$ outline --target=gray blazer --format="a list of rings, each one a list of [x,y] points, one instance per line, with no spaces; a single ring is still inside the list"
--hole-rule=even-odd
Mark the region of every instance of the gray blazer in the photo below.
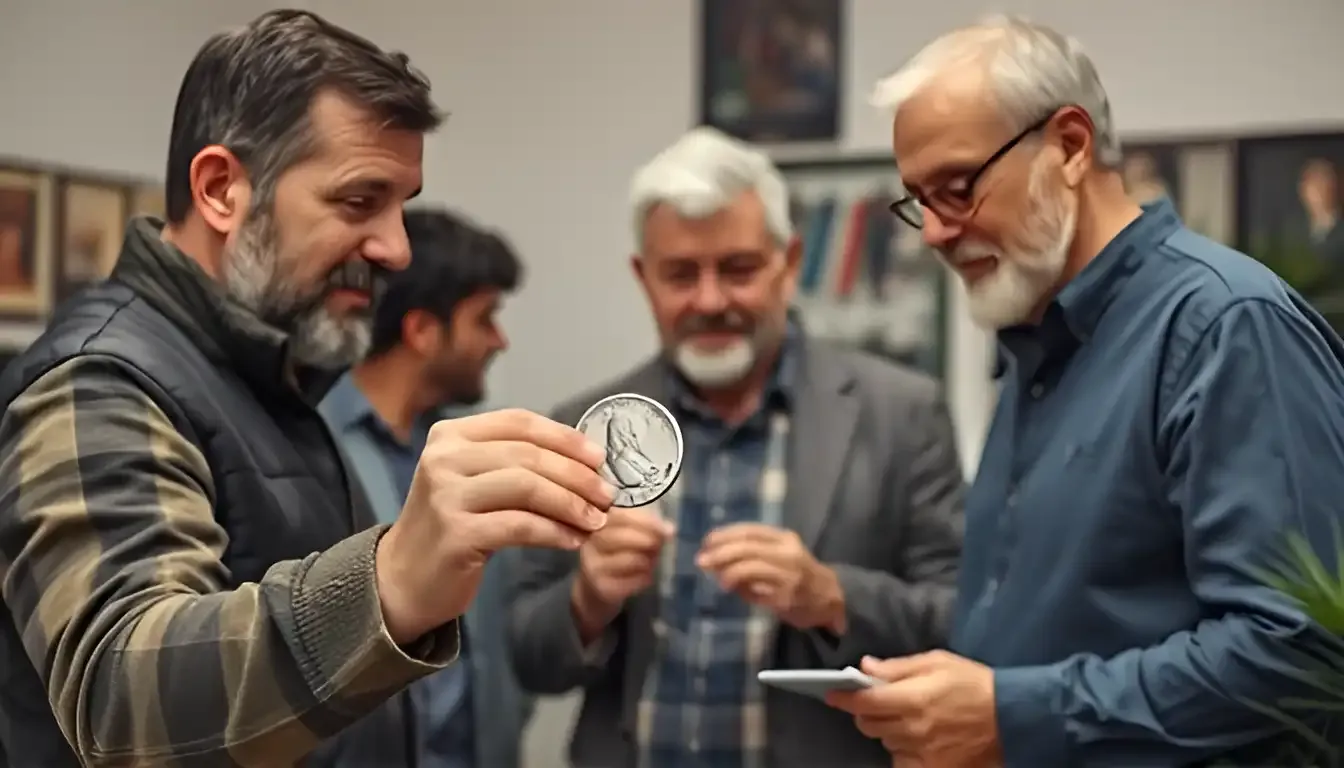
[[[836,646],[821,634],[779,626],[766,666],[789,668],[836,668],[858,663],[863,655],[891,657],[943,646],[948,628],[963,530],[963,480],[950,419],[933,380],[864,354],[806,340],[801,349],[799,390],[790,430],[789,479],[784,513],[787,526],[798,532],[817,557],[837,570],[846,596],[849,632]],[[582,686],[586,696],[570,744],[571,759],[577,768],[632,768],[635,710],[654,649],[652,622],[658,608],[656,593],[650,590],[629,600],[614,626],[617,650],[600,666],[584,656],[568,602],[577,555],[558,551],[525,550],[510,598],[509,644],[519,682],[533,692],[556,695]],[[890,755],[857,731],[850,717],[799,695],[769,690],[766,699],[771,768],[828,766],[890,766]],[[573,425],[586,407],[609,393],[634,392],[662,400],[667,397],[665,369],[651,361],[627,376],[564,404],[554,418]]]
[[[515,680],[503,647],[505,636],[505,591],[509,572],[516,567],[517,550],[496,553],[486,568],[477,595],[463,620],[471,649],[465,663],[471,663],[472,683],[471,690],[475,731],[475,765],[484,768],[515,768],[519,766],[523,733],[534,706],[534,699],[522,691]],[[330,400],[324,400],[319,409],[333,431],[380,521],[394,521],[401,509],[401,500],[383,454],[362,429],[342,429],[332,412]],[[341,755],[341,764],[353,767],[377,764],[377,756]],[[444,416],[463,415],[445,412]]]

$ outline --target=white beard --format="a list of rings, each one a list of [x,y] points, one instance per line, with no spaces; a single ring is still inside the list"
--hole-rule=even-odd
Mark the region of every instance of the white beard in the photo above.
[[[673,357],[676,367],[691,383],[708,388],[724,387],[737,383],[746,377],[756,362],[757,353],[750,337],[741,337],[723,349],[712,352],[695,349],[688,341],[675,346]]]
[[[1051,200],[1044,188],[1044,165],[1035,165],[1028,185],[1029,207],[1024,223],[1023,234],[1016,243],[999,250],[982,243],[972,242],[961,245],[950,258],[958,263],[986,256],[997,256],[997,263],[991,272],[972,283],[966,283],[969,310],[974,322],[990,331],[1026,322],[1046,293],[1057,284],[1066,266],[1068,252],[1074,236],[1077,217],[1077,200],[1066,195]]]
[[[230,297],[265,321],[290,334],[290,355],[296,364],[336,370],[347,367],[363,358],[371,343],[372,315],[367,312],[354,312],[344,317],[335,317],[321,301],[307,305],[311,297],[302,294],[290,283],[281,264],[273,223],[267,214],[253,211],[232,247],[227,248],[223,260],[223,286]]]

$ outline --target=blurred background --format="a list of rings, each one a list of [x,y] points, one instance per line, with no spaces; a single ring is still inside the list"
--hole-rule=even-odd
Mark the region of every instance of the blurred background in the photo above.
[[[968,473],[973,473],[994,398],[992,341],[968,321],[957,288],[881,206],[900,186],[888,153],[889,120],[866,104],[870,87],[931,37],[988,11],[1020,12],[1079,38],[1097,62],[1127,144],[1126,176],[1135,197],[1170,196],[1194,228],[1262,258],[1336,318],[1344,318],[1344,228],[1340,227],[1339,170],[1344,168],[1344,1],[1215,0],[1096,2],[1069,0],[897,3],[886,0],[610,0],[443,2],[421,0],[206,3],[199,0],[0,0],[0,350],[11,355],[37,334],[55,301],[111,268],[128,215],[158,210],[172,106],[185,65],[208,35],[279,5],[309,8],[384,45],[405,50],[433,82],[436,98],[452,117],[427,147],[425,199],[447,203],[505,231],[528,263],[529,283],[507,306],[502,322],[514,345],[491,370],[491,402],[541,410],[632,365],[655,349],[654,327],[626,263],[633,244],[625,194],[634,169],[699,121],[769,145],[790,179],[805,253],[801,310],[815,331],[924,368],[944,379]],[[530,729],[528,766],[558,766],[573,710],[564,700],[544,703]]]

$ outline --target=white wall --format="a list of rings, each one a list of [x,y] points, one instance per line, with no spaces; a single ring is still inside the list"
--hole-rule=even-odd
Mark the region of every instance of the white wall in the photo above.
[[[427,198],[446,200],[508,231],[529,262],[532,282],[505,313],[515,349],[498,363],[491,384],[496,401],[540,408],[627,367],[653,349],[653,329],[624,259],[630,248],[625,189],[633,168],[693,122],[696,18],[693,1],[568,0],[496,0],[461,4],[420,0],[306,0],[304,4],[389,46],[404,48],[432,78],[439,101],[454,114],[427,154]],[[933,34],[988,10],[1009,10],[1054,23],[1081,39],[1093,53],[1110,92],[1118,122],[1129,135],[1219,133],[1231,130],[1344,126],[1344,47],[1338,45],[1344,10],[1340,0],[1297,0],[1282,4],[1253,0],[1133,0],[1117,3],[1040,0],[928,3],[851,0],[843,149],[881,152],[887,141],[887,124],[864,101],[870,84]],[[245,20],[271,3],[253,0],[225,4],[163,0],[0,0],[0,153],[108,170],[160,176],[177,82],[196,47],[212,30]],[[951,396],[965,451],[973,464],[987,417],[988,383],[969,372],[983,369],[986,341],[960,316],[956,331]],[[529,742],[535,768],[557,765],[569,709],[554,704],[543,712]]]

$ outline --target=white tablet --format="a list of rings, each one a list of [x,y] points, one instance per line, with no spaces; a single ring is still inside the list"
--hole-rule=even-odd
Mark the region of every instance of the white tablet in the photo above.
[[[853,667],[848,667],[839,670],[825,669],[786,670],[763,670],[758,673],[758,680],[763,684],[822,700],[830,691],[855,691],[878,685],[879,681],[865,674]]]

